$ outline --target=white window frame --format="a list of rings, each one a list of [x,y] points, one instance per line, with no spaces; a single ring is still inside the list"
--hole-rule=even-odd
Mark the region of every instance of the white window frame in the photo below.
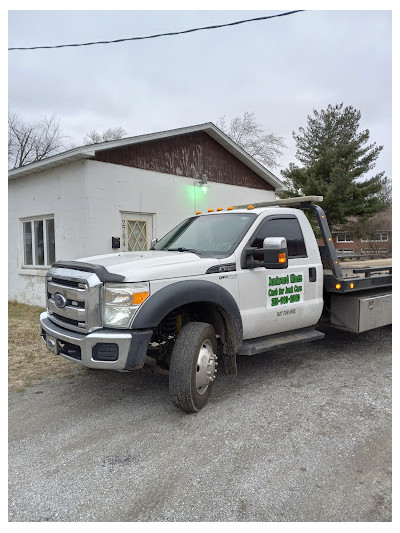
[[[383,253],[387,253],[389,251],[386,249],[376,249],[366,248],[362,248],[361,251],[362,253],[375,254]]]
[[[389,232],[385,231],[378,231],[373,233],[373,239],[369,238],[363,239],[362,237],[361,242],[389,242]],[[378,238],[374,238],[378,236],[380,237]],[[385,236],[387,238],[382,238]],[[370,236],[371,235],[367,236],[370,237]]]
[[[149,249],[150,244],[153,237],[154,231],[154,221],[155,215],[154,213],[146,212],[139,213],[135,212],[124,211],[120,211],[121,217],[121,251],[126,252],[128,251],[128,222],[145,222],[146,230],[146,245],[145,250]]]
[[[341,232],[336,235],[336,242],[339,243],[354,243],[354,238],[353,234],[346,232]],[[344,235],[345,236],[345,240],[339,239],[339,234],[340,236]],[[348,238],[349,237],[351,238]]]
[[[48,252],[48,248],[47,221],[52,219],[54,224],[54,214],[20,218],[20,247],[21,255],[20,264],[22,269],[32,270],[41,269],[48,269],[55,260],[56,253],[54,249],[54,260],[49,261]],[[43,265],[34,263],[37,255],[37,248],[36,237],[34,227],[34,223],[38,221],[43,221],[43,241],[44,263]],[[24,224],[29,223],[31,224],[32,245],[32,264],[25,264]]]

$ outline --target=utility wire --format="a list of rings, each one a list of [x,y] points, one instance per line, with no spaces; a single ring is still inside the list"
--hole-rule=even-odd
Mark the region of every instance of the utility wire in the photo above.
[[[158,34],[147,36],[126,38],[108,41],[102,41],[82,43],[68,44],[49,46],[21,47],[16,47],[8,48],[9,51],[16,50],[25,50],[48,49],[71,47],[91,46],[101,44],[111,44],[123,42],[158,38],[159,37],[171,36],[191,33],[199,31],[217,29],[219,28],[233,26],[250,22],[265,20],[290,15],[303,11],[305,10],[296,10],[279,14],[237,21],[235,22],[217,25],[195,28],[181,31]]]

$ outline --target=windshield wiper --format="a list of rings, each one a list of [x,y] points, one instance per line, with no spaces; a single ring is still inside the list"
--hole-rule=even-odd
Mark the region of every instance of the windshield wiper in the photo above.
[[[180,247],[178,248],[168,248],[167,252],[168,251],[172,251],[185,252],[189,252],[193,253],[198,254],[197,250],[193,249],[183,248],[185,247]]]

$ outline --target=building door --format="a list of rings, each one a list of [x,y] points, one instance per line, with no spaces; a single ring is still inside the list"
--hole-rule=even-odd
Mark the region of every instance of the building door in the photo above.
[[[129,212],[121,212],[121,222],[122,226],[121,231],[121,247],[122,251],[143,251],[149,249],[153,233],[153,214],[148,214]]]

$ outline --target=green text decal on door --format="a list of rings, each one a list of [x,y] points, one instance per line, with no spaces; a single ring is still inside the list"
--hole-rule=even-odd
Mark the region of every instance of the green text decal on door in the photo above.
[[[268,284],[267,293],[267,308],[271,308],[298,303],[303,301],[303,276],[300,274],[290,274],[283,276],[274,276],[276,277],[268,276],[267,279]]]

